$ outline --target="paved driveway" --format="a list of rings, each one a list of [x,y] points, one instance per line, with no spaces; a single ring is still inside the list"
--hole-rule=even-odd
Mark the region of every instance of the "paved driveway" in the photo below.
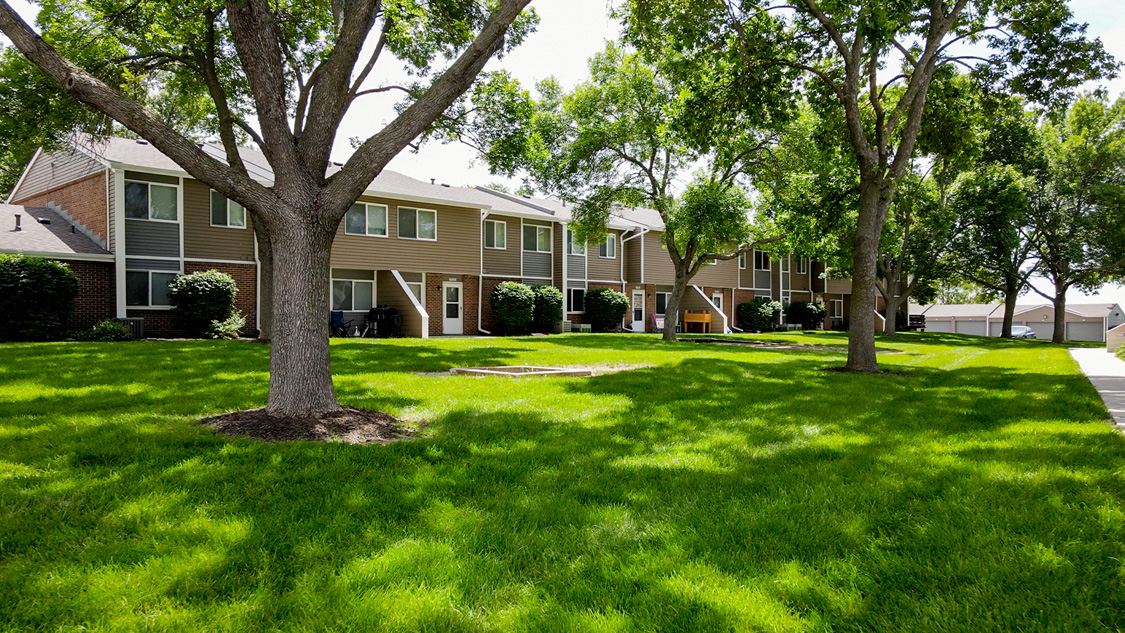
[[[1070,353],[1098,392],[1112,416],[1117,428],[1125,433],[1125,362],[1108,352],[1103,348],[1071,348]]]

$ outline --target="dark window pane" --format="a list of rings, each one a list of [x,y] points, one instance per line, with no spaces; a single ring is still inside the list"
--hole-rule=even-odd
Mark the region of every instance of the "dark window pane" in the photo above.
[[[355,204],[350,207],[345,216],[345,233],[350,234],[362,235],[365,234],[366,224],[366,219],[364,206],[360,204]]]
[[[358,282],[353,282],[354,302],[353,309],[357,311],[367,311],[374,307],[373,298],[373,284],[369,282]]]
[[[526,251],[537,251],[537,232],[535,227],[529,226],[525,226],[523,229],[523,243],[524,241],[523,249]]]
[[[130,306],[145,306],[149,305],[149,281],[147,272],[138,272],[126,271],[126,303]]]
[[[413,209],[400,208],[398,212],[398,235],[402,238],[417,238],[417,212]]]
[[[152,305],[157,306],[166,306],[170,305],[170,300],[168,286],[179,274],[173,273],[158,273],[154,272],[152,275]]]
[[[332,304],[332,310],[351,310],[352,300],[352,283],[348,281],[333,281]]]
[[[576,312],[580,312],[584,311],[584,299],[585,289],[571,289],[571,303],[570,310]]]
[[[149,210],[148,185],[143,183],[125,182],[125,217],[132,218],[148,219],[149,215]]]
[[[211,191],[211,224],[218,226],[227,226],[227,200],[224,195],[215,191]]]
[[[668,293],[656,293],[656,300],[655,313],[661,315],[665,314],[666,310]]]
[[[486,248],[495,248],[496,246],[495,236],[496,228],[496,223],[492,222],[485,222],[485,231],[484,242]]]

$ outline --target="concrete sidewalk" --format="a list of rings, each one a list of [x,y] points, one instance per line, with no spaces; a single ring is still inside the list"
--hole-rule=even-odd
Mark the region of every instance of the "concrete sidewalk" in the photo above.
[[[1070,353],[1098,392],[1113,418],[1116,428],[1125,433],[1125,362],[1108,352],[1103,348],[1070,348]]]

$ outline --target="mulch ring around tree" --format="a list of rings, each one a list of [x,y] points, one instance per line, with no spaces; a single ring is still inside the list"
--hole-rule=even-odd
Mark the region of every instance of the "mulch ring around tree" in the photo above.
[[[416,431],[403,425],[401,421],[385,413],[350,407],[345,407],[337,411],[325,413],[318,416],[274,416],[261,409],[245,410],[202,419],[202,423],[225,435],[250,437],[268,442],[310,441],[319,442],[342,442],[350,444],[384,444],[412,438]]]

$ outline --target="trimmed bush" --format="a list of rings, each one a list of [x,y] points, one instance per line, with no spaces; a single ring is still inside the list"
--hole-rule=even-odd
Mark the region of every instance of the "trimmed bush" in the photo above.
[[[535,299],[535,293],[526,285],[521,283],[507,281],[499,284],[493,289],[489,296],[489,300],[494,315],[499,325],[499,334],[516,335],[526,333],[534,315]]]
[[[111,319],[107,319],[100,322],[88,331],[81,332],[75,337],[81,340],[101,342],[116,342],[133,340],[133,336],[131,331],[124,323]]]
[[[62,337],[65,332],[64,325],[72,312],[79,287],[78,278],[65,263],[41,258],[18,255],[0,255],[0,336],[0,340],[46,340]]]
[[[621,326],[622,320],[629,309],[627,296],[610,288],[597,288],[587,292],[584,298],[586,318],[595,332],[611,331]]]
[[[175,323],[191,335],[200,337],[208,335],[214,322],[223,322],[232,316],[238,288],[234,280],[230,275],[214,270],[209,270],[180,276],[173,280],[169,285],[169,296]]]
[[[207,333],[207,338],[220,339],[234,339],[238,337],[240,332],[246,325],[246,319],[239,311],[235,310],[227,319],[220,321],[217,320],[212,322]]]
[[[774,330],[778,322],[782,309],[782,303],[765,298],[759,297],[749,302],[740,303],[737,310],[738,322],[741,329],[751,331],[765,332]]]
[[[560,290],[554,286],[544,285],[536,285],[531,288],[534,294],[533,329],[537,332],[551,333],[562,318],[563,297]]]
[[[801,325],[803,329],[810,330],[819,329],[823,327],[823,320],[828,311],[822,302],[809,302],[799,301],[797,302],[791,302],[786,309],[786,318],[788,323],[797,323]]]

